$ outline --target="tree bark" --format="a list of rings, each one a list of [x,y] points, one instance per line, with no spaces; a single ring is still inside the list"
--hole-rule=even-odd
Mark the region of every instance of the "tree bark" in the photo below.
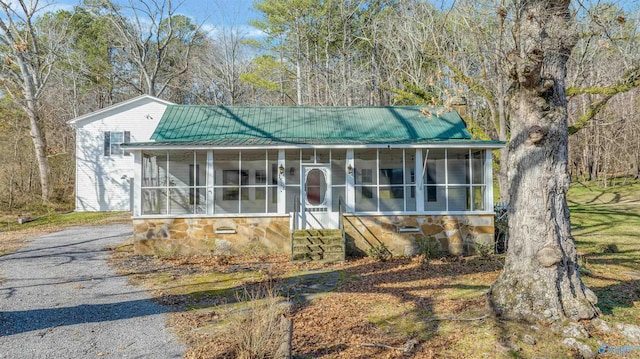
[[[41,188],[41,198],[43,202],[47,202],[49,198],[49,177],[50,169],[47,154],[45,137],[41,130],[39,118],[37,111],[35,108],[33,100],[28,100],[25,108],[28,115],[30,126],[30,133],[34,146],[36,161],[38,166]]]
[[[8,1],[0,1],[0,6],[5,16],[0,18],[0,43],[6,48],[5,63],[0,74],[0,83],[4,85],[5,91],[20,104],[29,119],[30,133],[34,146],[41,187],[41,197],[43,202],[47,202],[49,198],[49,165],[48,161],[45,136],[42,131],[37,107],[42,95],[42,91],[48,80],[55,58],[52,50],[41,45],[41,37],[37,36],[33,21],[35,14],[43,8],[36,3],[26,3],[22,0],[17,3],[22,12],[13,10]],[[18,31],[14,29],[21,29],[24,31]],[[17,69],[12,66],[17,64]]]
[[[510,189],[509,226],[510,239],[504,271],[489,291],[489,301],[497,314],[512,319],[533,322],[550,322],[568,319],[575,320],[594,318],[598,313],[596,295],[583,285],[578,269],[576,248],[570,229],[570,221],[566,198],[569,182],[567,173],[568,147],[567,107],[565,91],[566,62],[577,39],[570,23],[569,0],[521,0],[516,3],[516,24],[513,32],[516,48],[512,54],[511,88],[509,96],[511,131],[508,174]]]

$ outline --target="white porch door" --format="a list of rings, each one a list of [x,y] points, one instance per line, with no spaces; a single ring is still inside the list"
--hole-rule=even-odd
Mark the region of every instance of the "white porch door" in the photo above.
[[[331,173],[330,165],[303,165],[303,182],[301,186],[301,223],[300,228],[305,229],[334,229],[338,228],[338,213],[332,212]]]

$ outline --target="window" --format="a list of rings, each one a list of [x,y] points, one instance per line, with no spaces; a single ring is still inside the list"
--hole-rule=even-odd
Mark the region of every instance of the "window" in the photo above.
[[[426,181],[427,187],[426,196],[427,202],[437,202],[438,198],[437,193],[437,187],[433,186],[436,184],[437,169],[435,161],[427,161],[426,172]]]
[[[300,188],[301,150],[297,149],[285,151],[285,174],[286,208],[286,212],[293,212],[297,209],[300,202]],[[306,156],[312,156],[313,149],[310,153],[306,153]]]
[[[355,212],[373,212],[378,211],[378,191],[377,187],[378,181],[378,151],[375,149],[354,150],[355,197]]]
[[[366,169],[366,168],[361,170],[361,184],[368,185],[372,185],[373,183],[372,178],[374,177],[372,176],[373,170],[371,169]],[[361,193],[363,198],[372,199],[373,197],[372,187],[361,187]]]
[[[366,168],[361,170],[361,183],[364,184],[371,184],[374,182],[372,181],[373,175],[372,177],[373,170],[371,169],[366,169]]]
[[[264,150],[224,151],[214,151],[214,165],[215,177],[213,182],[214,190],[214,213],[220,214],[243,213],[277,213],[277,168],[278,150]]]
[[[259,169],[255,171],[255,183],[258,184],[266,184],[266,170]]]
[[[195,188],[201,186],[200,179],[201,179],[200,172],[200,165],[196,165],[190,164],[189,167],[189,181],[190,193],[189,198],[191,206],[195,204],[200,205],[201,203],[201,197],[202,193],[201,188]]]
[[[422,164],[424,188],[424,211],[447,211],[446,184],[446,149],[427,149],[423,151],[423,164]]]
[[[200,170],[206,167],[206,153],[195,151],[152,151],[143,153],[142,160],[142,214],[201,214],[206,213],[206,171]]]
[[[388,149],[386,150],[379,150],[379,171],[379,185],[378,189],[379,193],[379,211],[385,212],[390,211],[405,211],[405,187],[404,150],[400,149]]]
[[[332,208],[334,212],[339,212],[339,202],[341,197],[345,201],[347,168],[346,163],[346,150],[342,149],[332,149],[329,153],[331,165],[331,177]],[[321,151],[317,151],[321,158],[323,155]]]
[[[239,170],[222,170],[223,176],[222,185],[227,187],[223,188],[223,200],[227,201],[234,200],[239,200]]]
[[[486,190],[485,175],[485,150],[455,149],[428,149],[423,151],[423,176],[425,189],[424,204],[425,211],[485,211],[485,194]]]
[[[400,212],[416,210],[415,195],[415,150],[393,149],[366,149],[354,151],[355,173],[355,211],[360,212]]]
[[[128,131],[119,132],[111,131],[104,131],[104,156],[113,156],[117,155],[121,156],[124,155],[129,156],[129,153],[122,150],[123,149],[119,146],[123,143],[130,143],[130,132]]]
[[[449,212],[482,211],[486,210],[485,198],[487,190],[486,178],[486,150],[429,148],[422,150],[422,163],[415,163],[416,151],[412,149],[400,149],[388,148],[384,149],[354,149],[355,212],[411,212],[417,210],[416,195],[416,181],[423,184],[422,208],[427,212]]]

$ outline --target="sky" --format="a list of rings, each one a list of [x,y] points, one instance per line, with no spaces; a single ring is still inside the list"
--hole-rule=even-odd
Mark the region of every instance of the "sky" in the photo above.
[[[224,26],[227,27],[233,26],[237,28],[248,37],[260,37],[264,35],[262,32],[249,24],[251,20],[258,19],[261,15],[252,9],[253,0],[173,0],[173,4],[183,3],[179,7],[178,12],[189,17],[196,23],[203,24],[202,28],[206,31],[213,33]],[[72,11],[73,7],[81,4],[82,0],[40,0],[40,5],[48,4],[45,9],[48,11],[65,10]],[[116,3],[125,5],[130,2],[127,0],[112,0]],[[9,2],[18,2],[15,0],[9,0]]]

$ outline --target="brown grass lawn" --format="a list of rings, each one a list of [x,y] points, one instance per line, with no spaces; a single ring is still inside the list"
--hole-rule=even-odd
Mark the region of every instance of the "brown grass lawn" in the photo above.
[[[299,266],[291,264],[286,257],[256,257],[164,259],[132,256],[129,245],[120,248],[113,256],[115,266],[123,273],[130,274],[132,281],[150,289],[158,301],[176,308],[168,324],[189,346],[186,358],[215,358],[236,357],[230,347],[229,327],[240,325],[234,318],[248,308],[241,298],[244,291],[253,292],[262,282],[280,290],[280,295],[293,303],[291,314],[294,320],[293,351],[295,358],[561,358],[580,356],[562,345],[563,338],[553,326],[509,322],[491,317],[471,321],[433,320],[437,318],[478,318],[490,313],[486,307],[485,292],[501,272],[503,257],[432,258],[425,267],[418,259],[396,258],[386,262],[378,262],[370,258],[352,259],[343,265],[321,266]],[[609,323],[640,324],[640,204],[640,184],[603,190],[579,186],[570,193],[573,229],[582,264],[583,280],[598,295],[602,318]],[[618,334],[601,332],[589,322],[584,322],[591,337],[583,341],[597,353],[601,344],[616,347],[633,344]],[[333,286],[314,288],[308,280],[320,280],[334,277]],[[410,339],[418,344],[409,352],[400,351]],[[523,339],[526,334],[536,339],[536,345],[527,344]],[[640,357],[640,350],[627,356],[610,354],[620,358]],[[301,296],[301,291],[316,290],[312,298]],[[362,344],[381,344],[392,348],[370,347]]]
[[[419,259],[395,258],[384,263],[369,258],[351,259],[344,265],[292,265],[286,256],[267,257],[263,256],[204,258],[160,258],[133,256],[130,243],[114,249],[111,262],[119,272],[129,275],[132,283],[146,287],[158,302],[173,307],[168,326],[188,345],[187,358],[235,358],[228,329],[248,327],[237,319],[259,302],[259,288],[272,288],[283,302],[288,299],[294,324],[292,345],[295,358],[559,358],[576,357],[575,353],[561,344],[563,338],[553,326],[509,322],[491,317],[485,303],[485,292],[501,272],[503,257],[434,258],[424,266]],[[602,318],[609,323],[640,324],[640,182],[606,189],[574,185],[569,194],[573,231],[580,256],[584,282],[598,295]],[[128,221],[129,215],[67,214],[53,216],[18,227],[0,228],[0,256],[25,243],[20,239],[57,230],[70,225],[95,224]],[[588,322],[584,324],[592,337],[583,341],[596,352],[601,345],[614,346],[635,345],[615,332],[603,333]],[[615,358],[640,357],[640,351],[627,355],[608,354]],[[439,320],[449,318],[483,318],[471,321]],[[526,334],[536,339],[535,346],[523,341]],[[400,350],[408,343],[417,343],[411,351]],[[246,302],[247,292],[254,302]]]
[[[489,313],[485,304],[485,292],[500,273],[501,263],[499,258],[470,257],[459,260],[434,259],[425,267],[416,259],[397,258],[387,262],[378,262],[368,258],[350,261],[346,264],[323,268],[337,273],[339,280],[337,288],[307,301],[295,301],[292,313],[294,321],[293,351],[296,358],[486,358],[490,357],[555,358],[571,357],[573,353],[561,345],[562,337],[547,326],[506,322],[491,317],[473,321],[434,321],[433,318],[477,318]],[[287,257],[253,258],[233,258],[230,264],[220,265],[213,258],[163,259],[134,257],[125,249],[114,256],[114,262],[122,272],[130,274],[134,283],[145,285],[160,303],[174,306],[175,312],[171,315],[170,326],[190,346],[186,358],[214,358],[235,357],[229,351],[226,328],[234,313],[244,308],[236,293],[265,281],[283,282],[315,272],[318,268],[301,267],[290,264]],[[603,320],[640,323],[638,305],[640,287],[637,280],[618,278],[610,273],[604,278],[594,263],[592,276],[584,279],[606,303],[603,307]],[[592,337],[586,341],[596,352],[599,345],[605,343],[611,346],[631,345],[620,336],[605,334],[586,324]],[[393,349],[364,347],[364,343],[376,343],[401,348],[412,338],[420,344],[409,353]],[[525,344],[522,339],[526,333],[538,340],[536,345]]]

